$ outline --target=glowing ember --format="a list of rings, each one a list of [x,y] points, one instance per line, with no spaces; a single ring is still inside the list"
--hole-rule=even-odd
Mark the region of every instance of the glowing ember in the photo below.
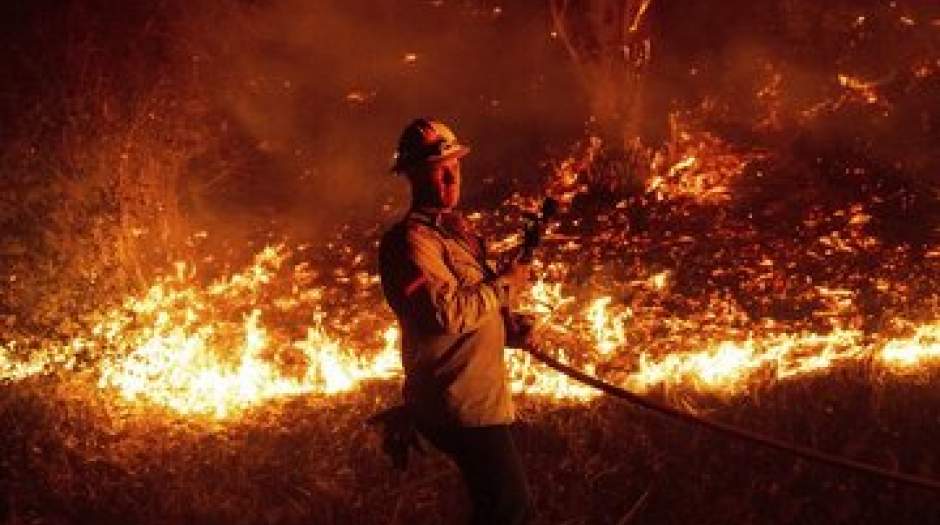
[[[890,109],[891,105],[883,99],[879,92],[879,83],[868,81],[849,75],[843,74],[838,74],[838,80],[840,85],[848,90],[850,95],[865,103],[878,106],[884,109]]]
[[[662,271],[651,276],[648,280],[649,285],[658,290],[661,290],[665,288],[668,282],[669,275],[669,271]]]
[[[766,157],[763,151],[753,151],[745,154],[734,150],[730,144],[707,132],[680,133],[677,150],[683,153],[671,165],[654,161],[650,177],[646,183],[646,192],[660,200],[680,198],[704,204],[714,205],[728,202],[730,198],[729,188],[735,177],[741,174],[748,165]]]

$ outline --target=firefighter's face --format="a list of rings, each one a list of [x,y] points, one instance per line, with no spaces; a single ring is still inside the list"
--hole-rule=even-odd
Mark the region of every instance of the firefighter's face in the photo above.
[[[436,162],[432,162],[419,167],[412,175],[412,181],[414,190],[423,204],[447,209],[455,207],[460,199],[461,179],[460,161],[457,157]]]

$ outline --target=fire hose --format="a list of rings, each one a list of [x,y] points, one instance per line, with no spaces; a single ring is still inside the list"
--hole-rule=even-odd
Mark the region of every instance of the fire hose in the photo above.
[[[879,480],[889,481],[940,493],[940,481],[889,470],[873,465],[788,442],[731,425],[706,419],[656,402],[597,378],[564,363],[534,347],[521,348],[547,366],[578,382],[596,389],[610,396],[674,420],[687,424],[704,428],[738,440],[778,450],[811,461],[866,475]]]
[[[803,459],[832,466],[871,477],[878,480],[895,482],[940,493],[940,481],[885,469],[871,464],[824,452],[723,423],[710,420],[658,403],[581,371],[558,360],[532,345],[521,345],[523,350],[545,365],[574,380],[623,401],[685,424],[701,427],[741,441],[766,447],[790,454]],[[552,198],[546,198],[539,214],[529,214],[520,259],[531,261],[535,249],[539,244],[547,222],[556,214],[559,205]],[[510,330],[519,328],[510,326]]]

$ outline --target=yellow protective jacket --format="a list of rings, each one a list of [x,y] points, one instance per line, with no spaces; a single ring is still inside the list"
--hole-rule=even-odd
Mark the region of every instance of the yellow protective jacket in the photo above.
[[[384,293],[400,324],[402,361],[405,372],[404,397],[414,416],[432,425],[482,426],[511,423],[515,417],[504,357],[505,330],[500,308],[506,305],[511,292],[509,283],[498,276],[486,261],[481,237],[452,227],[455,212],[443,212],[433,209],[414,209],[382,236],[379,253],[380,274]]]

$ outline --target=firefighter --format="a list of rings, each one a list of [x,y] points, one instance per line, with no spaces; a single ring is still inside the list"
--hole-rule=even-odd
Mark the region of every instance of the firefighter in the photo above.
[[[380,276],[384,293],[401,326],[401,350],[405,376],[403,408],[415,428],[459,467],[473,506],[471,523],[492,525],[525,523],[531,507],[525,472],[510,432],[514,412],[504,355],[507,334],[503,316],[514,297],[529,283],[529,267],[517,260],[498,271],[487,262],[484,242],[457,210],[461,190],[461,160],[470,149],[458,143],[453,132],[441,122],[421,117],[407,126],[401,135],[392,171],[405,177],[411,185],[411,206],[404,218],[385,233],[379,247]]]

